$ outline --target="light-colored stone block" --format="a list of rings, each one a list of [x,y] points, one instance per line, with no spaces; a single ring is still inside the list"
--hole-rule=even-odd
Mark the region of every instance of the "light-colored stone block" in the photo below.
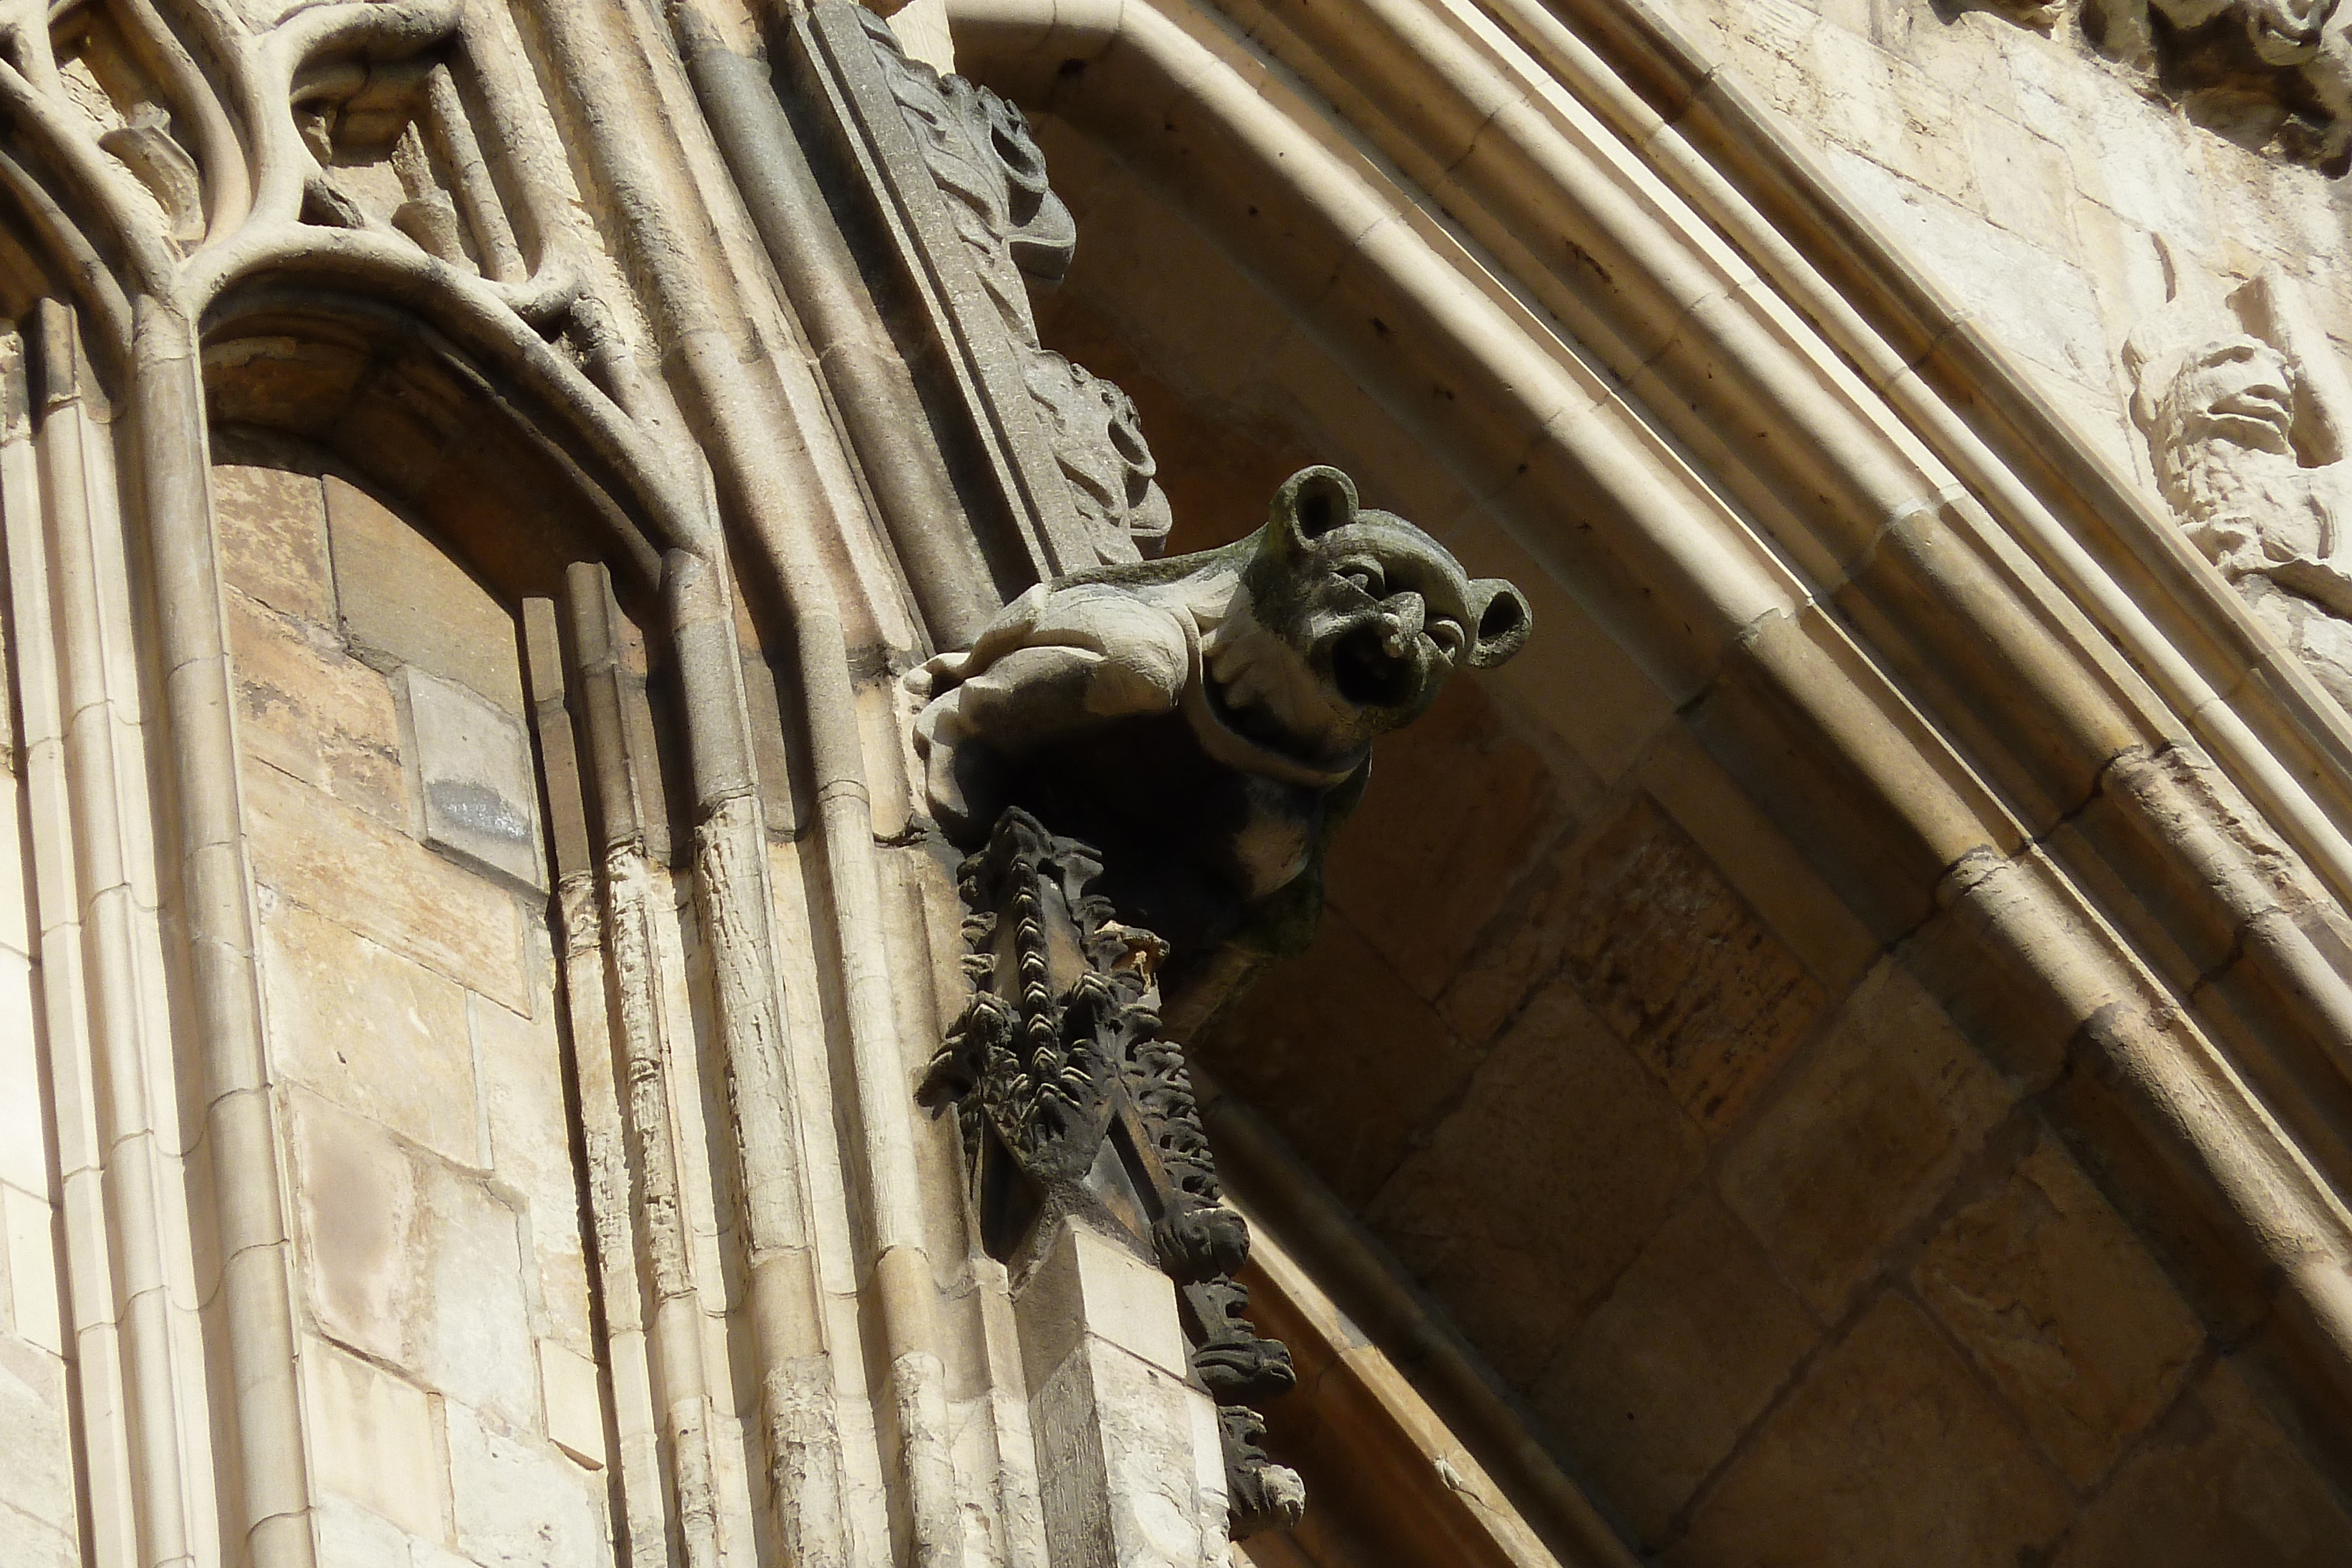
[[[23,784],[0,762],[0,948],[28,956],[32,954],[31,873],[25,861],[28,852],[23,831],[25,806]]]
[[[1923,1299],[1976,1357],[2037,1437],[2078,1487],[2095,1483],[2128,1440],[2168,1406],[2181,1378],[2204,1344],[2204,1331],[2134,1235],[2061,1148],[2045,1137],[1993,1193],[1957,1211],[1931,1241],[1913,1274]]]
[[[411,665],[401,668],[394,679],[409,745],[405,749],[414,793],[419,803],[425,841],[531,888],[544,890],[545,875],[537,818],[535,780],[529,741],[520,719],[464,686]]]
[[[339,1341],[411,1374],[421,1385],[480,1406],[517,1429],[537,1428],[541,1407],[516,1214],[482,1181],[406,1145],[382,1129],[299,1090],[290,1094],[305,1290],[320,1329]]]
[[[63,1355],[64,1347],[54,1210],[44,1197],[0,1183],[0,1238],[5,1238],[10,1321],[15,1333],[27,1344],[53,1354]]]
[[[339,477],[324,481],[329,532],[343,624],[356,642],[446,679],[461,683],[515,716],[524,712],[517,630],[513,617],[466,570],[432,541],[378,501]]]
[[[2076,251],[2071,228],[2074,204],[2071,169],[2063,151],[2045,137],[1998,114],[1975,113],[1960,126],[1974,169],[1976,188],[1992,222],[2047,249],[2071,255]]]
[[[257,878],[286,895],[520,1012],[537,1011],[524,967],[521,915],[511,893],[271,768],[248,766],[244,771],[250,852]]]
[[[448,1479],[429,1399],[421,1389],[315,1339],[305,1345],[300,1365],[315,1486],[323,1493],[341,1497],[418,1536],[436,1541],[445,1537]]]
[[[543,1339],[537,1345],[547,1436],[563,1450],[589,1469],[602,1469],[607,1461],[606,1432],[598,1367],[593,1361]]]
[[[83,1568],[84,1560],[73,1533],[12,1510],[0,1509],[0,1560],[16,1568]]]
[[[1194,1568],[1210,1560],[1219,1542],[1206,1531],[1198,1443],[1215,1437],[1215,1416],[1206,1395],[1100,1339],[1086,1335],[1048,1375],[1031,1399],[1031,1414],[1048,1539],[1055,1562],[1118,1564],[1121,1568]]]
[[[590,1346],[587,1271],[579,1184],[572,1162],[572,1124],[565,1100],[563,1061],[551,1011],[536,1020],[521,1019],[498,1004],[478,997],[468,1002],[491,1163],[497,1180],[526,1199],[542,1300],[554,1329],[577,1350]]]
[[[417,1291],[420,1260],[412,1254],[419,1199],[416,1165],[396,1141],[374,1124],[299,1091],[289,1094],[297,1207],[301,1221],[303,1281],[313,1315],[323,1333],[381,1361],[408,1365],[407,1326]]]
[[[425,1195],[428,1225],[430,1312],[411,1325],[417,1362],[438,1388],[491,1413],[520,1430],[536,1427],[539,1414],[524,1272],[525,1265],[515,1213],[477,1182],[444,1176],[428,1184]]]
[[[1124,1245],[1077,1224],[1065,1223],[1049,1251],[1022,1283],[1015,1308],[1022,1326],[1023,1353],[1032,1389],[1039,1388],[1087,1335],[1105,1340],[1145,1363],[1181,1379],[1189,1374],[1189,1359],[1171,1282],[1155,1264]]]
[[[282,897],[264,897],[261,932],[264,982],[274,1066],[339,1103],[464,1165],[479,1166],[486,1160],[478,1140],[474,1053],[464,989],[446,977]]]
[[[413,1568],[420,1542],[387,1518],[334,1494],[317,1495],[311,1509],[312,1532],[320,1568]]]
[[[227,584],[276,611],[326,627],[334,624],[334,602],[329,570],[324,503],[319,476],[262,466],[224,463],[214,465],[210,476],[221,574]]]
[[[0,949],[0,1180],[33,1192],[49,1191],[49,1134],[40,1070],[40,1030],[35,1015],[34,970],[25,956]]]
[[[6,1462],[0,1465],[0,1518],[15,1511],[60,1531],[74,1531],[78,1513],[72,1421],[69,1416],[65,1363],[57,1355],[0,1333],[0,1433],[6,1436]]]
[[[395,825],[405,824],[408,810],[397,717],[389,685],[383,674],[347,655],[331,631],[284,616],[234,593],[228,599],[228,624],[242,752]]]
[[[1982,216],[1908,182],[1874,161],[1832,147],[1826,161],[1853,203],[1909,250],[1917,262],[2011,350],[2079,382],[2105,382],[2111,376],[2095,292],[2080,271],[2056,254],[1987,224]]]
[[[447,1447],[454,1481],[455,1542],[459,1552],[476,1563],[499,1568],[580,1568],[610,1560],[598,1499],[603,1490],[603,1478],[590,1476],[550,1445],[503,1433],[463,1403],[454,1400],[444,1403]]]

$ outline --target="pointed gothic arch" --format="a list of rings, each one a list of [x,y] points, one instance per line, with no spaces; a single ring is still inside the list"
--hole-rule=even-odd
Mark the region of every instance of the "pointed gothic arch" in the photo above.
[[[1881,239],[1770,122],[1645,11],[1624,5],[1065,6],[968,0],[950,6],[961,68],[1095,146],[1115,223],[1156,205],[1168,251],[1214,260],[1265,300],[1213,317],[1171,312],[1178,287],[1141,244],[1093,286],[1097,313],[1133,312],[1139,341],[1192,387],[1230,388],[1251,327],[1288,322],[1296,341],[1249,361],[1290,408],[1359,410],[1444,473],[1397,480],[1461,508],[1451,538],[1469,558],[1534,573],[1550,641],[1502,679],[1558,729],[1561,693],[1590,693],[1593,643],[1640,669],[1606,707],[1633,728],[1564,730],[1605,777],[1665,733],[1703,751],[1885,951],[1897,956],[2048,1113],[2126,1210],[2166,1237],[2164,1260],[2202,1310],[2262,1344],[2276,1393],[2316,1430],[2337,1430],[2352,1328],[2340,1305],[2347,1230],[2336,1197],[2345,1074],[2328,1039],[2344,994],[2330,972],[2347,870],[2346,720],[2158,513],[2044,405],[2003,352]]]

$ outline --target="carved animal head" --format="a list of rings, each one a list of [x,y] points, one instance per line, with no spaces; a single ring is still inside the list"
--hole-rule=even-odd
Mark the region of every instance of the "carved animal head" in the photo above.
[[[1356,749],[1424,712],[1456,669],[1496,666],[1517,652],[1532,630],[1532,612],[1520,592],[1504,579],[1472,579],[1447,550],[1419,528],[1389,512],[1360,507],[1352,481],[1334,467],[1316,466],[1295,475],[1277,490],[1244,572],[1247,621],[1222,627],[1209,665],[1236,727],[1311,743],[1327,757]]]

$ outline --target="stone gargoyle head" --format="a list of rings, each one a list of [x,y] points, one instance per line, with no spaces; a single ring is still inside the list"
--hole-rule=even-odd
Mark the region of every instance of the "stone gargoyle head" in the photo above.
[[[1274,900],[1319,904],[1318,862],[1330,831],[1361,791],[1373,739],[1421,716],[1457,670],[1497,665],[1522,647],[1533,626],[1526,599],[1506,580],[1471,578],[1443,545],[1401,517],[1360,506],[1352,482],[1336,468],[1315,466],[1293,476],[1274,495],[1265,526],[1236,543],[1198,554],[1085,571],[1033,588],[1004,609],[965,653],[940,655],[909,680],[929,698],[914,725],[931,812],[954,842],[975,848],[1005,806],[1023,806],[1052,829],[1101,849],[1107,886],[1125,918],[1151,925],[1179,948],[1231,936]]]
[[[1425,711],[1454,671],[1497,665],[1523,646],[1533,623],[1523,596],[1506,580],[1469,578],[1451,554],[1423,530],[1392,513],[1360,507],[1353,484],[1339,469],[1314,466],[1294,476],[1276,493],[1265,527],[1229,549],[1244,558],[1239,591],[1215,625],[1203,632],[1207,695],[1219,719],[1274,747],[1328,761],[1360,756],[1375,737],[1408,724]]]

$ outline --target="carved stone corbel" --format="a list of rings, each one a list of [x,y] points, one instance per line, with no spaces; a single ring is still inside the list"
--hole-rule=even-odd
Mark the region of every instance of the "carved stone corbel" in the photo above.
[[[1295,1473],[1272,1463],[1257,1442],[1265,1426],[1248,1404],[1286,1391],[1296,1380],[1286,1347],[1257,1336],[1242,1312],[1247,1293],[1234,1277],[1248,1257],[1247,1227],[1222,1198],[1178,1044],[1159,1038],[1157,971],[1166,946],[1150,932],[1118,923],[1108,901],[1092,891],[1102,866],[1087,845],[1055,834],[1017,807],[1000,816],[984,849],[963,862],[961,879],[972,995],[926,1077],[924,1098],[956,1108],[989,1249],[1019,1264],[1070,1218],[1127,1239],[1176,1281],[1192,1373],[1217,1402],[1225,1463],[1229,1531],[1235,1538],[1299,1519],[1305,1492]]]

